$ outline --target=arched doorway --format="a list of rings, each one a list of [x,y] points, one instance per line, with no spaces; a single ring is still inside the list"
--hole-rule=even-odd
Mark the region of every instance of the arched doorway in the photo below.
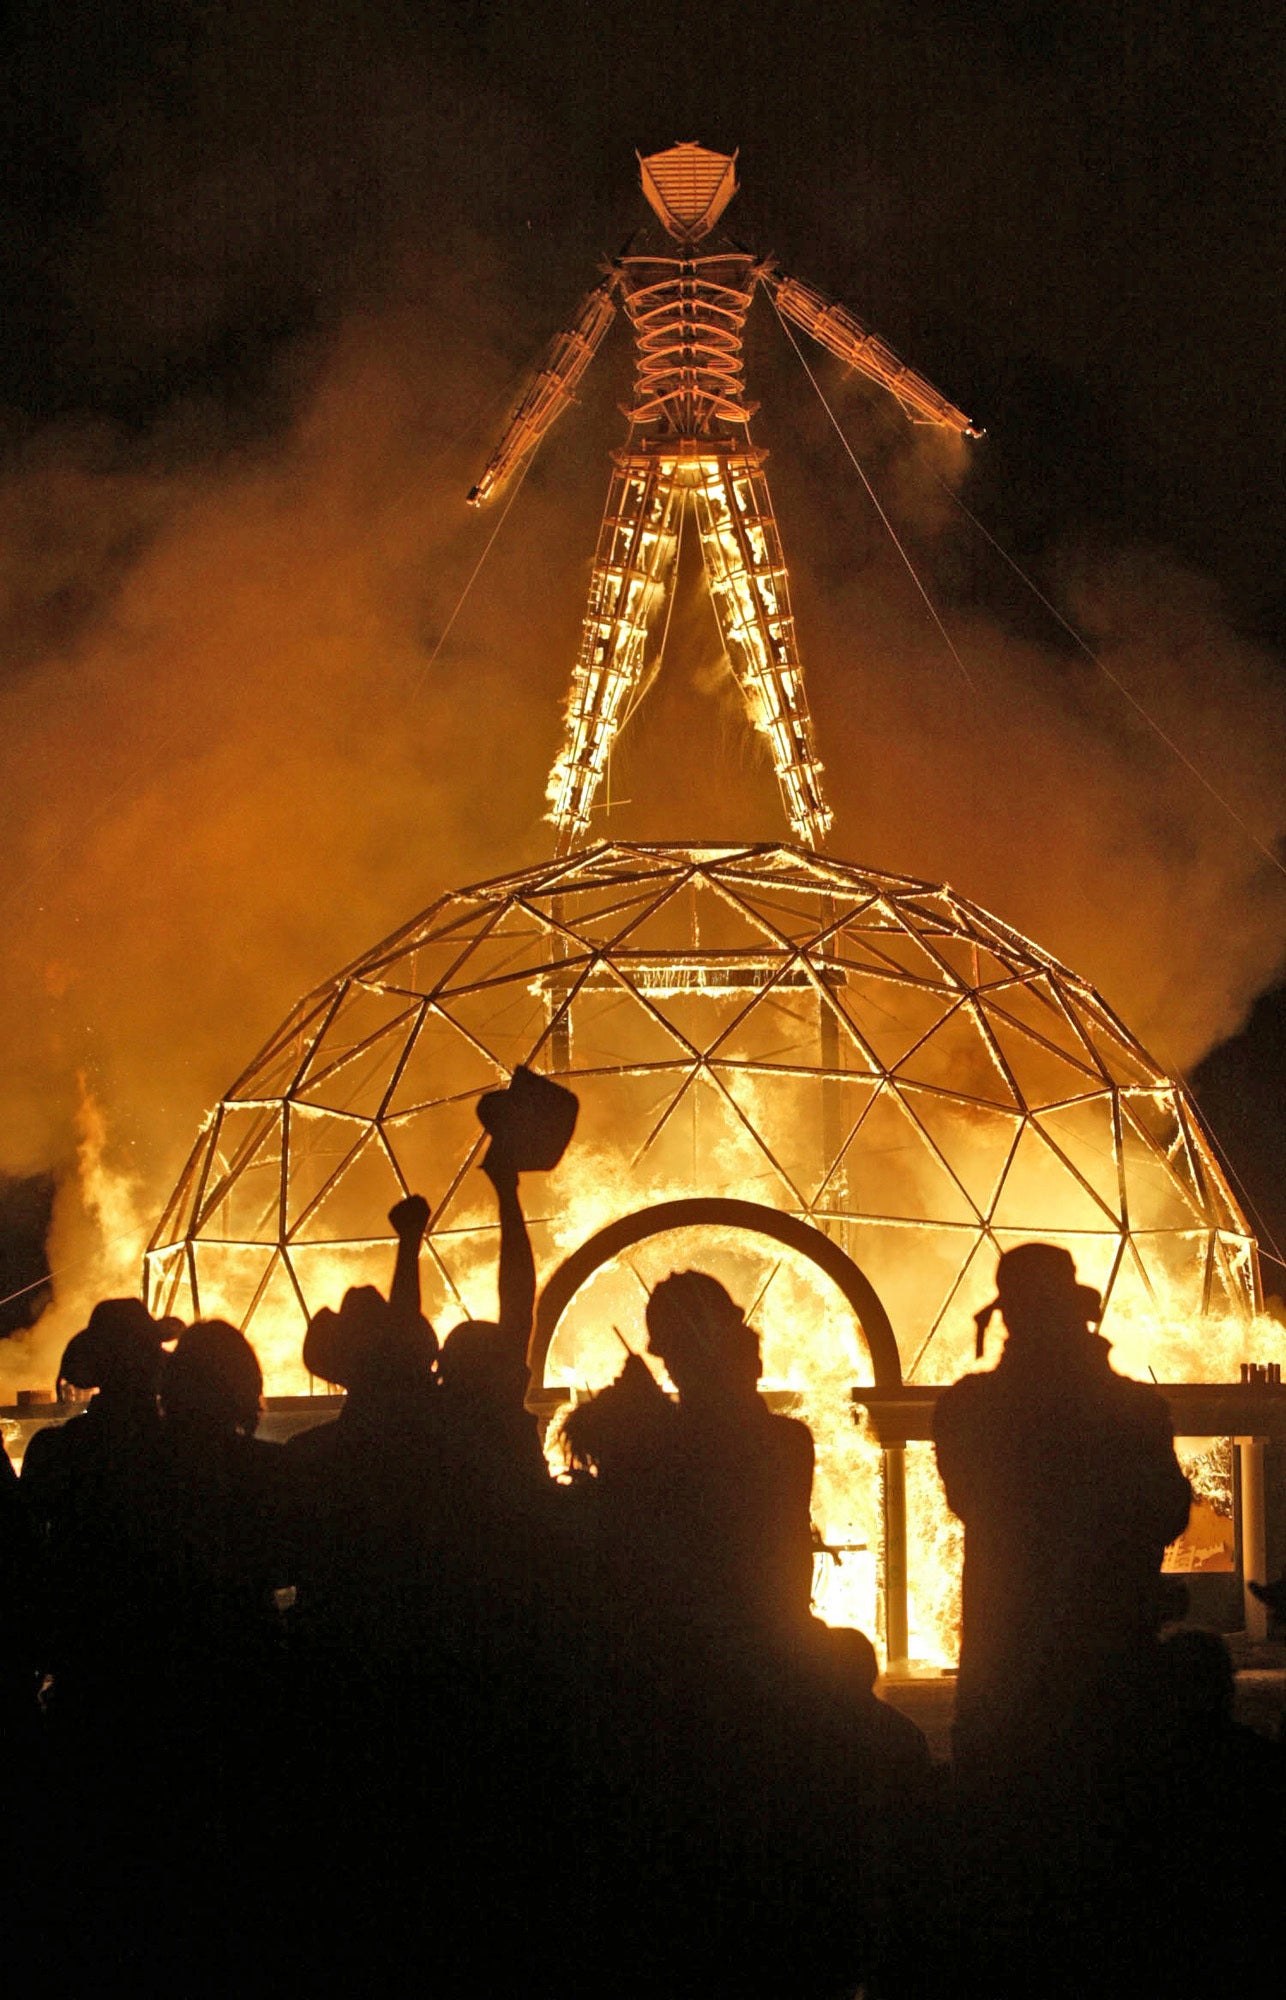
[[[715,1197],[696,1197],[660,1203],[620,1218],[596,1232],[557,1267],[541,1291],[528,1355],[533,1405],[549,1410],[564,1394],[544,1389],[545,1362],[558,1324],[574,1298],[595,1272],[617,1255],[655,1236],[679,1229],[704,1226],[747,1231],[770,1238],[802,1254],[833,1282],[852,1310],[867,1350],[876,1387],[896,1389],[902,1382],[899,1351],[889,1316],[868,1278],[840,1246],[804,1219],[752,1201]],[[907,1644],[906,1516],[904,1447],[883,1448],[884,1615],[886,1644],[890,1666],[906,1660]]]
[[[558,1266],[541,1292],[528,1359],[532,1380],[543,1385],[546,1356],[561,1317],[581,1287],[607,1261],[648,1238],[682,1228],[704,1226],[743,1230],[768,1237],[804,1255],[835,1284],[853,1311],[870,1358],[875,1386],[896,1389],[902,1381],[897,1343],[886,1310],[868,1279],[839,1245],[803,1219],[760,1203],[730,1198],[696,1197],[665,1202],[627,1215],[600,1229]]]

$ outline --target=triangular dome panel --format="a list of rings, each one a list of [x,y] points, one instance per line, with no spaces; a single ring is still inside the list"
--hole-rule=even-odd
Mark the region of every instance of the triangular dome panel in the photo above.
[[[1091,1084],[1107,1081],[1096,1051],[1076,1023],[1054,998],[1047,977],[1037,979],[1015,980],[1006,987],[989,991],[986,1004],[989,1018],[1003,1017],[1089,1073]]]
[[[1038,1124],[1029,1123],[1021,1134],[992,1213],[993,1226],[998,1230],[1027,1230],[1043,1236],[1049,1231],[1101,1231],[1119,1227],[1119,1217],[1072,1170]]]
[[[968,997],[948,1006],[937,1025],[896,1066],[898,1081],[932,1086],[953,1096],[1017,1110],[1018,1102],[1010,1077],[979,1020],[976,1003]]]
[[[425,1197],[435,1218],[447,1195],[463,1172],[472,1172],[488,1141],[477,1117],[477,1098],[470,1095],[420,1108],[401,1117],[387,1117],[383,1127],[383,1139],[409,1191]]]
[[[1125,1087],[1154,1088],[1167,1082],[1164,1072],[1149,1062],[1145,1052],[1121,1037],[1104,1010],[1095,1007],[1092,1000],[1078,993],[1068,992],[1065,997],[1068,1006],[1078,1020],[1084,1033],[1096,1052],[1104,1070],[1112,1082]]]
[[[835,998],[860,1046],[870,1052],[876,1066],[890,1071],[903,1063],[925,1038],[940,1028],[955,998],[944,989],[930,990],[890,978],[854,977],[835,991]]]
[[[359,1241],[377,1231],[383,1235],[388,1211],[410,1190],[403,1188],[379,1133],[372,1131],[343,1167],[304,1208],[297,1204],[293,1183],[287,1223],[291,1242]]]
[[[285,1251],[278,1251],[267,1280],[248,1309],[242,1326],[255,1350],[266,1375],[281,1386],[276,1393],[306,1393],[311,1385],[302,1361],[302,1348],[308,1318],[291,1276],[290,1266]]]
[[[533,1060],[548,1039],[548,1004],[535,981],[523,978],[469,992],[457,990],[436,1003],[443,1017],[457,1026],[504,1071],[509,1073],[520,1064],[541,1068],[540,1062]]]
[[[401,1065],[392,1081],[383,1113],[384,1119],[398,1119],[413,1111],[447,1099],[492,1090],[507,1081],[507,1074],[435,1006],[426,1008],[406,1044]]]
[[[1012,1024],[1003,1012],[988,1001],[982,1003],[987,1026],[1024,1105],[1031,1110],[1080,1098],[1102,1087],[1102,1075],[1087,1064],[1071,1060],[1034,1036]]]
[[[418,1008],[411,1009],[374,1037],[321,1068],[314,1062],[297,1090],[298,1101],[317,1107],[372,1119],[379,1113],[406,1053],[418,1016]]]
[[[282,1172],[282,1110],[242,1113],[239,1107],[225,1107],[220,1115],[216,1143],[212,1150],[199,1208],[198,1228],[201,1236],[251,1242],[274,1240],[278,1226]]]
[[[684,1037],[668,1026],[660,1008],[646,990],[640,991],[622,974],[606,966],[594,974],[574,1000],[574,1047],[577,1066],[589,1069],[647,1069],[690,1065],[694,1056]]]
[[[1099,1095],[1033,1114],[1033,1122],[1119,1222],[1122,1214],[1121,1169],[1118,1154],[1113,1100],[1106,1090]]]
[[[989,1214],[1010,1161],[1023,1119],[1016,1109],[961,1102],[929,1090],[903,1087],[900,1094],[907,1110],[924,1131],[948,1171],[960,1183],[970,1203],[981,1216]]]
[[[196,1280],[196,1293],[192,1303],[192,1314],[205,1319],[223,1319],[239,1325],[254,1307],[269,1277],[273,1265],[280,1253],[272,1242],[252,1246],[205,1241],[192,1246]]]
[[[841,1157],[847,1207],[851,1214],[928,1222],[977,1223],[977,1214],[959,1185],[945,1169],[928,1140],[893,1090],[886,1086],[875,1098]]]
[[[1172,1160],[1164,1146],[1163,1134],[1170,1128],[1168,1120],[1156,1119],[1157,1131],[1151,1130],[1140,1115],[1138,1100],[1131,1094],[1121,1093],[1121,1148],[1127,1194],[1128,1220],[1131,1231],[1209,1226],[1211,1220],[1200,1192],[1185,1173],[1186,1147],[1178,1160]]]
[[[834,1172],[878,1085],[875,1080],[836,1076],[828,1079],[821,1094],[820,1117],[816,1090],[790,1076],[716,1065],[713,1072],[752,1128],[766,1136],[782,1173],[808,1207],[817,1202],[823,1211],[848,1206],[843,1176]]]

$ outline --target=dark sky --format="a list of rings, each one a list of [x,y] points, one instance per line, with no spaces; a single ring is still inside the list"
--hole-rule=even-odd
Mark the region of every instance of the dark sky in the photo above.
[[[1159,545],[1208,578],[1233,630],[1286,646],[1286,598],[1281,579],[1286,378],[1279,330],[1286,212],[1282,147],[1286,51],[1271,9],[1239,4],[904,4],[904,0],[701,8],[692,4],[370,5],[26,5],[17,0],[4,48],[6,188],[0,199],[0,431],[12,464],[30,466],[53,437],[88,438],[103,464],[179,476],[283,434],[342,326],[446,260],[468,265],[489,301],[484,338],[496,380],[524,361],[640,217],[631,153],[690,138],[740,152],[743,189],[729,226],[856,308],[988,428],[965,495],[988,526],[1055,595],[1069,547]],[[1278,990],[1261,1000],[1241,1041],[1209,1059],[1196,1079],[1203,1101],[1278,1240],[1286,1238],[1286,1148],[1280,1134],[1286,1004]],[[64,650],[130,572],[137,544],[125,533],[30,597],[6,556],[11,677]],[[974,585],[996,617],[1058,649],[1041,611],[984,568]],[[475,335],[466,294],[459,305],[460,343]]]
[[[415,7],[130,6],[18,6],[8,44],[6,270],[3,400],[18,423],[85,409],[145,425],[176,399],[207,390],[245,402],[247,422],[279,417],[265,388],[274,346],[332,321],[385,278],[388,259],[479,235],[502,257],[515,285],[515,348],[565,302],[602,246],[615,247],[639,214],[629,153],[688,137],[743,151],[736,227],[851,302],[981,411],[995,439],[981,482],[990,508],[1032,551],[1073,525],[1159,535],[1215,573],[1246,617],[1280,621],[1281,451],[1286,405],[1278,328],[1283,239],[1281,124],[1286,58],[1269,10],[1163,1],[1151,6],[762,4],[741,14],[669,4]]]

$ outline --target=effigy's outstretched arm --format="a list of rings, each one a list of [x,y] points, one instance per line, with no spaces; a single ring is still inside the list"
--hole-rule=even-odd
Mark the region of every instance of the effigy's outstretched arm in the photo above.
[[[971,420],[843,307],[809,285],[770,269],[764,279],[781,314],[800,327],[822,346],[868,378],[889,389],[913,416],[974,438],[983,435]]]
[[[470,504],[478,507],[493,498],[538,444],[569,402],[616,314],[611,294],[616,280],[610,275],[586,297],[573,323],[554,338],[539,371],[512,414],[502,438],[480,478],[467,496]]]

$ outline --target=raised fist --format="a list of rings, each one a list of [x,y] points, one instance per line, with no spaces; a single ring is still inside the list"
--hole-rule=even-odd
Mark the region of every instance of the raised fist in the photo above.
[[[430,1208],[426,1198],[418,1194],[410,1194],[395,1204],[388,1213],[388,1219],[400,1241],[421,1241],[428,1226]]]

